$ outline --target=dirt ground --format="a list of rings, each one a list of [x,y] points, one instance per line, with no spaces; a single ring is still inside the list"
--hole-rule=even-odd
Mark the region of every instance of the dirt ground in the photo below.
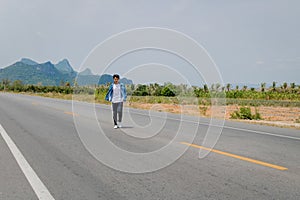
[[[227,120],[233,120],[229,118],[232,112],[239,110],[239,106],[235,105],[229,105],[225,107],[216,106],[212,107],[208,106],[186,105],[158,104],[136,103],[132,102],[126,105],[135,108],[158,111],[163,112],[168,112],[180,114],[180,113],[185,114],[197,116],[207,117],[224,118]],[[251,123],[270,125],[281,127],[288,127],[300,129],[300,107],[271,107],[261,106],[259,107],[251,107],[251,110],[254,115],[256,109],[261,116],[263,120],[241,120]]]
[[[163,112],[167,112],[180,114],[180,113],[189,115],[205,117],[212,117],[230,120],[230,114],[234,112],[239,110],[239,105],[229,105],[225,107],[214,107],[206,106],[188,105],[166,104],[154,104],[146,103],[128,102],[124,105],[136,108],[148,110],[153,110]],[[263,120],[235,120],[240,121],[251,123],[268,125],[280,127],[295,128],[300,130],[300,107],[273,107],[262,106],[258,107],[251,107],[251,110],[254,115],[256,109],[260,114]],[[77,95],[78,100],[81,101],[94,102],[94,95]],[[72,99],[72,95],[63,95],[55,96],[51,93],[47,93],[41,96],[48,97],[55,98]],[[32,95],[40,95],[42,94],[29,94]]]

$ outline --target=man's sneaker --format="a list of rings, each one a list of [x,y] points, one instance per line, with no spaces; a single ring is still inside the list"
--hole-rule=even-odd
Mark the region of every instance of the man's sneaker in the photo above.
[[[122,128],[122,125],[120,121],[118,124],[119,129],[120,128]]]
[[[114,129],[117,129],[119,127],[116,125],[114,125]]]

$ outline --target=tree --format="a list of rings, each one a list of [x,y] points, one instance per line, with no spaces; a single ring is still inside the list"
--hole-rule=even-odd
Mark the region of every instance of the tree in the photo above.
[[[152,96],[154,96],[156,89],[156,85],[151,83],[149,86],[149,94]],[[156,84],[157,84],[157,83],[156,82]]]
[[[266,83],[265,82],[261,83],[261,87],[260,85],[261,89],[261,92],[264,92],[265,91]]]
[[[272,91],[274,91],[275,93],[276,89],[276,83],[277,82],[273,81],[272,86]]]
[[[229,83],[227,83],[226,88],[228,92],[229,92],[231,88],[231,84]]]
[[[295,89],[295,85],[296,86],[294,82],[292,83],[290,83],[290,87],[293,89]]]
[[[211,87],[211,91],[214,91],[215,89],[215,84],[212,84]]]
[[[204,88],[203,88],[205,93],[207,93],[209,91],[208,86],[207,84],[204,84]]]
[[[172,91],[168,85],[166,86],[162,89],[161,94],[162,96],[173,97],[175,96],[175,92],[173,90]]]
[[[160,85],[156,83],[153,85],[154,93],[153,95],[156,96],[160,96],[161,94],[161,93],[163,86]]]
[[[15,80],[12,85],[14,91],[18,92],[22,91],[23,87],[23,85],[22,81],[18,80]]]
[[[288,85],[285,81],[282,86],[285,92],[287,89]]]
[[[131,90],[134,90],[135,88],[134,84],[131,84],[130,86]]]
[[[185,96],[187,95],[189,91],[188,90],[188,85],[184,84],[179,84],[181,85],[176,86],[176,92],[178,95]]]
[[[236,89],[238,92],[239,88],[239,85],[236,85]]]
[[[4,87],[4,91],[8,88],[10,84],[10,80],[8,79],[4,79],[3,78],[2,83]]]
[[[136,89],[133,93],[134,96],[148,96],[149,94],[148,88],[147,85],[138,85]]]
[[[217,92],[218,90],[219,92],[220,87],[221,89],[221,84],[219,83],[217,83],[215,87]]]
[[[168,97],[172,96],[176,96],[178,93],[178,91],[176,91],[176,86],[169,82],[170,83],[165,83],[164,86],[161,91],[161,95],[164,96],[170,96]]]

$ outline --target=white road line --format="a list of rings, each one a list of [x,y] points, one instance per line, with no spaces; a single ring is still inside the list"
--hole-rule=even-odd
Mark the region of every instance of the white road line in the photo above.
[[[54,200],[54,198],[40,179],[26,160],[18,148],[13,141],[8,135],[0,123],[0,131],[1,135],[12,153],[22,171],[33,189],[39,200]]]
[[[278,137],[292,139],[296,140],[300,140],[300,137],[296,137],[284,135],[276,134],[263,131],[260,131],[248,129],[240,128],[229,126],[223,125],[225,126],[213,125],[208,124],[210,123],[196,122],[198,121],[185,120],[171,117],[167,117],[167,119],[170,119],[185,122],[199,124],[199,125],[212,126],[216,127],[229,129],[242,131],[249,132],[262,135],[266,135]],[[150,116],[146,114],[133,111],[131,111],[131,113],[146,116]],[[161,118],[165,119],[163,117],[155,115],[150,115],[153,117]]]
[[[285,135],[276,134],[263,131],[260,131],[248,129],[234,127],[230,126],[225,126],[225,124],[222,128],[230,129],[235,130],[243,131],[257,134],[261,135],[265,135],[277,137],[291,139],[296,140],[300,140],[300,137],[296,137]],[[177,120],[180,121],[202,125],[209,126],[221,127],[217,125],[211,125],[208,123],[199,122],[195,121],[178,119],[179,118],[168,117],[167,119]],[[109,106],[105,106],[97,104],[93,105],[93,106],[104,109],[108,110],[112,109]],[[129,109],[132,111],[130,111],[131,113],[145,116],[149,116],[148,114],[140,113],[131,109],[131,108],[128,108],[129,111]],[[76,102],[78,104],[84,105],[89,105],[92,103],[82,102]],[[154,117],[165,119],[165,118],[155,115],[152,114],[153,118]],[[143,109],[142,111],[144,111]],[[159,111],[158,113],[160,113]]]
[[[228,126],[224,126],[224,128],[230,129],[243,131],[248,132],[254,133],[257,134],[266,135],[278,137],[291,139],[300,140],[300,138],[298,137],[296,137],[284,135],[269,133],[270,132],[259,131],[247,129],[239,128]]]
[[[199,124],[199,125],[212,126],[216,127],[229,129],[242,131],[247,132],[255,133],[256,134],[272,136],[283,138],[293,139],[296,140],[300,140],[300,137],[296,137],[284,135],[276,134],[263,131],[260,131],[248,129],[240,128],[229,126],[224,125],[224,126],[215,125],[211,125],[208,123],[199,122],[195,121],[188,120],[184,120],[171,117],[166,118],[169,119],[185,122]],[[148,115],[143,113],[139,113],[134,111],[131,111],[131,113],[137,114],[145,116],[150,116]],[[150,115],[153,117],[162,118],[161,116]]]

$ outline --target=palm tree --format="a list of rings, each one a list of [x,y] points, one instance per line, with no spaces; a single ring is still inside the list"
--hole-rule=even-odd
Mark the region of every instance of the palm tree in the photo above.
[[[264,82],[265,83],[261,83],[261,92],[264,92],[265,91],[266,83]]]
[[[211,91],[214,91],[215,89],[215,84],[212,84],[211,87]]]
[[[153,96],[155,92],[155,88],[156,88],[154,84],[152,82],[149,86],[149,90],[150,96]]]
[[[220,82],[219,84],[218,82],[215,87],[216,87],[216,91],[220,91],[219,90],[221,86]]]
[[[272,86],[272,91],[276,91],[276,83],[277,82],[273,81]]]
[[[288,86],[289,85],[285,82],[284,81],[283,86],[284,91],[286,91]]]
[[[231,85],[230,83],[227,83],[226,88],[228,92],[230,91]]]
[[[209,90],[208,89],[208,85],[206,84],[204,84],[204,92],[208,92]]]
[[[291,92],[295,92],[296,84],[293,82],[294,83],[290,83]]]
[[[292,90],[294,90],[296,86],[297,85],[293,82],[294,83],[290,83],[290,86]]]
[[[8,79],[4,79],[3,78],[2,83],[4,86],[4,92],[6,90],[10,83],[10,80]]]

